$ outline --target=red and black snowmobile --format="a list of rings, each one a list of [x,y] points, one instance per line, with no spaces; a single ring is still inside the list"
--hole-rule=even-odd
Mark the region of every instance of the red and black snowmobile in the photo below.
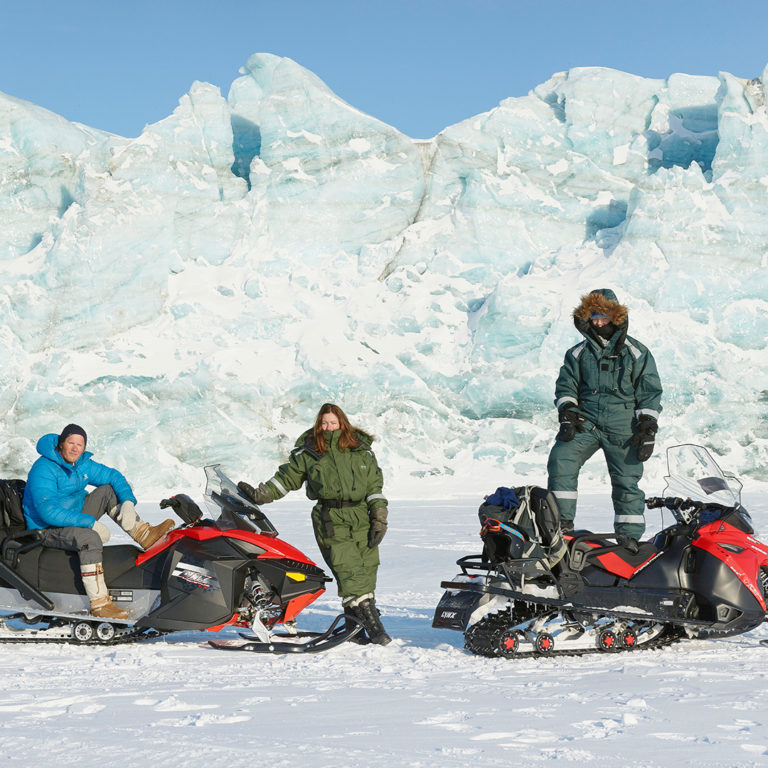
[[[206,505],[219,513],[215,520],[204,518],[201,510],[189,496],[181,494],[162,501],[160,507],[171,507],[184,523],[144,552],[132,544],[105,546],[103,560],[106,581],[113,601],[129,614],[129,620],[103,620],[89,615],[89,601],[83,589],[77,554],[40,546],[37,532],[5,530],[0,536],[0,641],[45,641],[102,644],[140,640],[185,630],[219,631],[227,627],[242,628],[239,639],[210,640],[214,647],[268,653],[318,652],[332,648],[360,633],[361,625],[338,616],[324,633],[297,632],[295,625],[296,616],[323,593],[330,578],[302,552],[278,538],[276,529],[258,506],[245,498],[217,466],[206,467]],[[23,493],[23,481],[5,481],[3,491]]]
[[[498,508],[494,518],[481,506],[483,554],[460,558],[461,574],[441,585],[447,590],[438,604],[432,626],[464,631],[466,646],[471,652],[492,658],[631,650],[665,645],[685,637],[698,638],[722,637],[747,632],[765,622],[768,596],[768,547],[755,538],[750,516],[740,503],[741,483],[734,477],[723,473],[704,447],[683,444],[667,450],[669,475],[663,497],[646,499],[646,507],[671,512],[675,522],[632,551],[616,543],[615,535],[578,530],[563,536],[552,526],[553,496],[531,486],[517,489],[518,507]]]

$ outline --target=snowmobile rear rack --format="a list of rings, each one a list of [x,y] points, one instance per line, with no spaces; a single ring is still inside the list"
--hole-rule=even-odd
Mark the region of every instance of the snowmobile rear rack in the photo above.
[[[8,535],[3,541],[2,546],[2,560],[12,568],[17,569],[19,556],[38,547],[42,546],[41,538],[39,530],[26,530]]]
[[[496,563],[491,562],[481,554],[463,556],[456,561],[463,573],[469,575],[467,570],[485,571],[496,570],[500,568],[506,572],[509,570],[522,577],[537,578],[548,575],[554,577],[550,569],[543,559],[531,558],[510,559]]]

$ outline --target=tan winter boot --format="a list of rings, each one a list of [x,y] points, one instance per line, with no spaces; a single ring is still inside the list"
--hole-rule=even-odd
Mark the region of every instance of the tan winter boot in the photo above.
[[[103,573],[103,566],[100,562],[95,564],[81,566],[81,577],[87,594],[90,600],[90,614],[100,618],[115,619],[128,619],[129,615],[113,603],[106,586]]]
[[[175,523],[172,519],[168,519],[157,525],[152,526],[148,523],[137,519],[136,524],[128,533],[144,550],[148,549],[160,539],[162,538],[175,527]]]

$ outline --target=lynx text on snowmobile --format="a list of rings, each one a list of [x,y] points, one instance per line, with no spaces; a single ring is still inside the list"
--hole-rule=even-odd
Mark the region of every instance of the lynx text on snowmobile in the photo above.
[[[748,632],[765,621],[768,592],[768,547],[755,538],[749,514],[740,504],[741,484],[734,476],[724,474],[706,449],[692,444],[667,449],[668,474],[664,497],[646,499],[646,507],[670,512],[675,521],[633,552],[617,544],[614,535],[578,530],[564,536],[559,529],[556,502],[551,493],[534,486],[498,490],[480,508],[484,552],[459,558],[460,574],[440,585],[446,590],[436,609],[432,626],[463,631],[468,650],[487,657],[514,657],[623,651],[664,646],[683,638],[715,638]]]
[[[243,628],[240,638],[209,641],[214,647],[268,653],[318,652],[332,648],[360,633],[361,625],[346,628],[341,615],[322,633],[297,632],[295,625],[296,616],[323,593],[330,578],[299,550],[278,538],[277,531],[259,507],[241,495],[234,483],[216,465],[206,467],[206,506],[219,514],[215,520],[203,518],[202,511],[188,495],[179,494],[161,502],[160,507],[171,507],[184,522],[145,552],[133,545],[104,546],[104,571],[112,599],[129,614],[129,620],[103,620],[89,615],[89,601],[81,584],[78,554],[40,546],[37,532],[14,529],[7,502],[0,511],[0,623],[0,642],[26,641],[106,644],[144,639],[184,630],[220,631],[226,627]],[[24,481],[3,481],[3,492],[23,495]]]

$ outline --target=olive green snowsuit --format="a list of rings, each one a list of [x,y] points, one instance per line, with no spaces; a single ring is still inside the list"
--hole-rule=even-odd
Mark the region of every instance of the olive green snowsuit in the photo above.
[[[338,444],[341,430],[324,432],[327,449],[323,454],[315,450],[312,430],[308,430],[298,439],[288,460],[265,485],[275,500],[300,487],[305,481],[307,498],[318,501],[312,511],[312,520],[315,536],[323,557],[336,578],[339,594],[343,601],[374,593],[375,588],[379,558],[378,546],[371,549],[368,545],[369,511],[387,507],[387,500],[382,493],[383,476],[371,447],[372,437],[361,431],[355,431],[358,446],[341,452]]]
[[[637,419],[644,415],[658,419],[662,387],[653,356],[645,346],[627,334],[628,325],[627,310],[617,302],[615,294],[608,289],[601,289],[586,296],[574,312],[574,325],[586,339],[567,351],[555,387],[555,404],[558,409],[573,408],[585,419],[572,441],[564,442],[558,437],[550,453],[548,464],[548,487],[557,498],[561,520],[573,520],[576,511],[578,475],[583,464],[600,448],[604,453],[611,480],[615,533],[638,539],[645,532],[644,495],[637,485],[643,474],[643,463],[638,460],[636,447],[629,444]],[[610,314],[616,330],[604,345],[587,319],[595,301]]]

